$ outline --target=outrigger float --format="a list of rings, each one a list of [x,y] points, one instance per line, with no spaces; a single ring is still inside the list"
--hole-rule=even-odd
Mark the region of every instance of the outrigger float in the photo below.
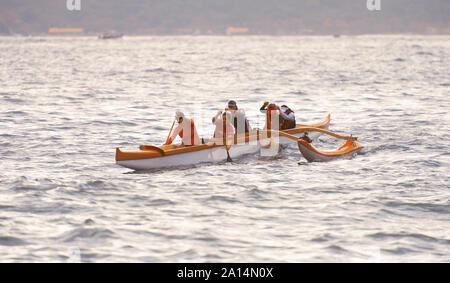
[[[165,145],[159,146],[141,145],[139,151],[125,152],[116,147],[116,163],[121,166],[136,170],[146,170],[180,166],[193,165],[203,163],[213,163],[222,162],[245,155],[258,153],[263,149],[269,148],[273,145],[274,141],[281,145],[289,144],[293,141],[298,142],[300,148],[300,142],[303,141],[300,137],[307,134],[310,139],[314,140],[321,134],[327,134],[342,139],[353,141],[357,139],[355,137],[338,135],[326,130],[329,126],[330,122],[330,113],[324,120],[318,123],[312,124],[297,124],[296,128],[281,131],[269,130],[256,130],[244,135],[231,137],[225,140],[219,139],[212,139],[205,144],[186,147],[182,145]],[[310,161],[316,161],[320,158],[313,157]],[[325,153],[317,151],[317,154]]]
[[[308,162],[325,162],[335,160],[340,158],[343,159],[347,158],[351,158],[360,152],[364,147],[359,143],[351,139],[347,140],[345,144],[336,150],[334,151],[327,152],[319,150],[312,145],[306,141],[299,139],[298,142],[298,147],[301,153]]]

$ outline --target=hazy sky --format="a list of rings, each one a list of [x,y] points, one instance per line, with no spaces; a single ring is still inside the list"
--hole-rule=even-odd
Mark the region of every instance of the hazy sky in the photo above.
[[[369,0],[374,3],[379,1],[380,5],[367,5],[368,0],[126,0],[79,0],[81,10],[76,10],[77,5],[68,5],[74,9],[70,12],[67,6],[67,0],[0,0],[0,33],[46,33],[50,27],[79,27],[90,33],[113,29],[132,34],[161,33],[189,33],[194,32],[223,34],[228,26],[247,27],[250,33],[275,34],[381,33],[417,32],[422,33],[450,33],[450,0]],[[76,4],[77,0],[69,0]],[[377,11],[378,6],[382,9]]]

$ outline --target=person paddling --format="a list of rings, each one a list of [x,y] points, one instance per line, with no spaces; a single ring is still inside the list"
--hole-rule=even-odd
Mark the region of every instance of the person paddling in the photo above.
[[[266,114],[266,122],[264,128],[265,129],[269,129],[277,131],[279,130],[280,122],[279,124],[280,118],[280,109],[276,104],[272,103],[270,103],[266,101],[260,109],[260,112]]]
[[[291,110],[288,106],[284,105],[280,107],[273,103],[269,104],[269,102],[264,102],[263,106],[260,109],[261,112],[266,114],[271,121],[275,120],[273,115],[277,115],[279,120],[278,128],[276,129],[276,125],[271,125],[271,129],[276,130],[284,130],[294,128],[296,128],[296,124],[294,111]],[[267,128],[267,119],[265,129]]]
[[[231,122],[232,121],[231,116],[232,115],[228,112],[217,111],[219,112],[212,118],[212,122],[216,127],[215,126],[214,136],[212,136],[216,139],[224,139],[224,131],[225,133],[226,131],[225,136],[233,136],[235,132],[235,129]]]
[[[242,109],[238,109],[236,101],[232,100],[228,101],[228,106],[225,110],[229,111],[231,115],[231,120],[236,132],[236,134],[240,135],[245,133],[249,133],[251,130],[251,128],[247,118],[246,119],[245,111]]]
[[[179,135],[182,140],[182,144],[185,146],[199,145],[201,141],[197,132],[194,121],[195,120],[191,119],[185,118],[185,115],[181,111],[176,111],[175,119],[178,123],[177,127],[174,130],[172,134],[168,140],[166,144],[172,144],[176,137]]]

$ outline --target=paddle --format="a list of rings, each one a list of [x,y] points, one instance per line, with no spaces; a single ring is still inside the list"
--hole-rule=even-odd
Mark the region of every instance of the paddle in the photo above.
[[[173,129],[175,122],[175,120],[174,120],[170,130],[167,138],[165,144],[167,145],[169,141],[171,133]]]
[[[227,153],[227,162],[232,162],[232,160],[229,153],[229,150],[231,146],[227,145],[225,146]]]
[[[227,140],[226,124],[226,120],[222,120],[222,127],[223,143],[225,147],[227,154],[227,162],[232,162],[232,160],[229,153],[229,148],[230,150],[231,145],[228,145],[227,142],[228,138]],[[225,117],[221,118],[224,119],[224,118]]]

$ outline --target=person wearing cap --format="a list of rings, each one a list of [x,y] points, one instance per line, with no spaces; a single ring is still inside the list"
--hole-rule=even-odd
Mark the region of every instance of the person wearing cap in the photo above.
[[[226,133],[225,137],[226,136],[233,136],[235,133],[235,129],[232,123],[231,114],[228,112],[217,111],[219,112],[212,118],[212,122],[215,126],[214,136],[212,136],[216,139],[223,139],[224,137],[224,130]]]
[[[186,146],[199,145],[201,142],[195,126],[194,120],[192,119],[185,118],[185,116],[181,111],[177,111],[175,116],[175,120],[176,120],[178,124],[169,139],[167,144],[172,144],[176,137],[179,135],[182,140],[182,144]]]
[[[270,103],[266,101],[260,109],[260,112],[266,114],[266,122],[264,128],[265,129],[271,129],[277,131],[279,130],[280,113],[280,109],[276,104],[272,103]]]
[[[231,120],[234,127],[236,131],[236,134],[240,135],[245,133],[249,133],[251,130],[251,128],[247,118],[246,119],[245,111],[242,109],[238,109],[236,101],[232,100],[228,101],[228,106],[225,110],[229,111],[231,115]]]
[[[279,130],[284,130],[294,128],[296,127],[295,115],[293,111],[287,106],[283,105],[280,107],[273,103],[270,103],[266,101],[260,109],[261,112],[267,114],[265,115],[270,116],[270,121],[271,120],[273,120],[274,116],[271,116],[274,114],[278,116],[279,122],[278,128],[274,128],[274,125],[271,125],[270,129],[276,130],[281,129]],[[269,119],[267,121],[266,119],[266,123],[265,130],[267,127],[267,122]]]

